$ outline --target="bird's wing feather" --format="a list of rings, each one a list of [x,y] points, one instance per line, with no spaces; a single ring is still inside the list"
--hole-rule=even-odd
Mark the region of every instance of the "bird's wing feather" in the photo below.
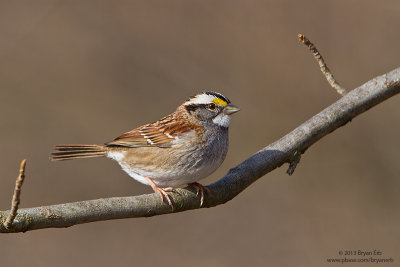
[[[123,134],[112,141],[105,144],[107,146],[139,147],[157,147],[166,148],[171,147],[172,143],[179,134],[192,130],[187,124],[183,123],[179,123],[170,116],[168,116],[158,121],[150,124],[148,124],[140,127]]]

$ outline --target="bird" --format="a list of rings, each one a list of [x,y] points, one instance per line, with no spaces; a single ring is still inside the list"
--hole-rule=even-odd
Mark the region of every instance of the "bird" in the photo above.
[[[219,168],[226,156],[228,149],[228,131],[232,115],[240,110],[237,106],[233,105],[228,98],[217,92],[208,91],[199,93],[189,98],[172,113],[157,121],[138,127],[119,136],[113,140],[102,145],[82,144],[74,144],[56,145],[50,157],[51,161],[61,161],[81,158],[106,157],[115,160],[128,175],[139,182],[150,186],[160,197],[162,202],[166,200],[170,206],[174,209],[171,199],[167,192],[186,185],[194,187],[197,192],[201,194],[200,207],[204,204],[204,191],[210,192],[208,188],[197,182],[210,175]]]

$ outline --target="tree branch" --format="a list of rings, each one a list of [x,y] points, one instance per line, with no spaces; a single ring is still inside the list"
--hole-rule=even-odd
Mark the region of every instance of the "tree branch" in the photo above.
[[[338,128],[344,125],[360,114],[400,92],[400,67],[390,72],[375,78],[348,93],[343,97],[304,123],[282,138],[259,151],[231,170],[222,178],[207,187],[211,190],[206,196],[202,208],[207,208],[223,204],[232,199],[259,178],[286,163],[296,162],[300,155],[320,139]],[[157,194],[152,194],[128,197],[118,197],[85,201],[23,209],[19,209],[15,221],[9,229],[5,227],[5,221],[11,211],[0,211],[0,232],[6,233],[17,232],[23,232],[38,229],[67,227],[78,224],[115,219],[142,217],[146,217],[194,209],[198,209],[200,205],[200,196],[196,196],[195,189],[187,188],[185,189],[178,189],[170,195],[175,207],[173,212],[168,204],[161,202]]]
[[[25,175],[26,159],[25,159],[21,162],[20,166],[20,170],[18,178],[17,178],[13,196],[11,206],[11,210],[7,217],[7,218],[4,225],[8,229],[10,228],[16,216],[18,208],[20,201],[20,196],[22,185],[24,181]]]
[[[319,65],[321,71],[324,75],[328,82],[339,94],[343,96],[347,93],[346,89],[341,86],[336,80],[331,72],[327,66],[322,56],[319,52],[315,45],[305,36],[302,34],[298,34],[299,41],[307,46],[312,53],[314,57],[317,61]]]
[[[335,89],[340,95],[344,96],[348,91],[340,85],[336,80],[326,64],[322,56],[316,47],[306,36],[302,34],[298,34],[299,43],[300,42],[307,46],[314,57],[318,63],[321,71],[333,89]],[[289,162],[289,166],[287,170],[287,174],[292,175],[301,159],[302,151],[295,151],[292,158]]]

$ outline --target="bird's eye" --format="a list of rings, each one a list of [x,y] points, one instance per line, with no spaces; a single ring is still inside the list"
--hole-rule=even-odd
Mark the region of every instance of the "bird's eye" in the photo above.
[[[207,109],[211,111],[215,111],[216,109],[216,104],[212,103],[211,103],[207,105]]]

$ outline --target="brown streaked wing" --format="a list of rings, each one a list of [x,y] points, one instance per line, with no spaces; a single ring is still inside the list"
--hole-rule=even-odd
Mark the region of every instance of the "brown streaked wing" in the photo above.
[[[171,147],[172,141],[175,140],[175,137],[182,133],[190,130],[190,127],[184,123],[178,123],[169,116],[159,121],[149,124],[145,125],[123,134],[110,142],[106,143],[107,146],[115,146],[136,147],[155,146],[164,148]]]
[[[128,132],[127,132],[116,138],[112,141],[105,143],[106,146],[118,146],[131,147],[135,147],[152,146],[147,140],[140,132],[139,129],[135,129]]]

